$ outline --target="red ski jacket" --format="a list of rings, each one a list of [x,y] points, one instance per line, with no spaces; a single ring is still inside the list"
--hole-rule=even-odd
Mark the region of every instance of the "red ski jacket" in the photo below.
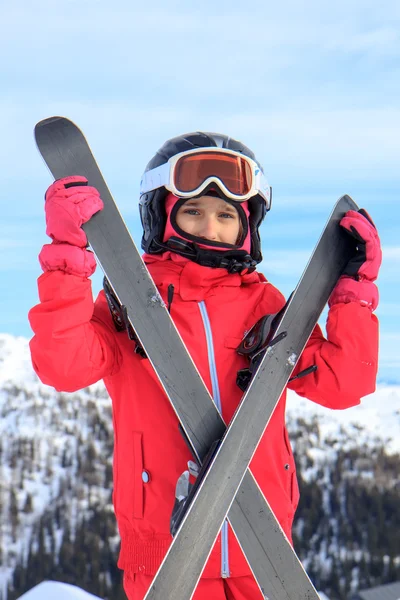
[[[93,303],[90,280],[58,271],[44,273],[39,279],[40,304],[31,309],[29,316],[34,335],[30,345],[34,368],[42,381],[61,391],[77,391],[103,378],[112,401],[115,438],[114,457],[114,505],[121,538],[120,567],[130,573],[155,574],[171,542],[169,527],[177,480],[192,457],[178,429],[177,419],[149,361],[135,352],[126,332],[116,332],[103,291]],[[284,297],[260,274],[228,274],[226,270],[203,267],[174,255],[172,260],[165,257],[146,257],[150,272],[164,300],[170,283],[175,287],[171,315],[208,389],[216,402],[221,404],[223,418],[228,424],[243,394],[236,384],[237,371],[247,366],[245,358],[237,354],[236,349],[246,331],[263,315],[277,312],[284,305]],[[317,325],[298,363],[297,372],[316,363],[316,372],[289,384],[297,393],[329,408],[342,409],[358,404],[361,397],[374,391],[377,365],[378,322],[369,309],[356,303],[336,304],[329,311],[326,341]],[[291,527],[299,496],[294,461],[285,425],[285,394],[283,394],[251,463],[251,469],[286,535],[291,539]],[[232,531],[226,528],[225,537],[219,535],[203,574],[207,577],[221,577],[221,563],[230,576],[245,576],[251,572]]]

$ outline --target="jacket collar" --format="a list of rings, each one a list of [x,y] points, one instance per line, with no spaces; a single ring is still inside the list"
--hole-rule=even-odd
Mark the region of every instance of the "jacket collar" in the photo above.
[[[263,276],[256,272],[249,274],[229,274],[226,269],[205,267],[176,254],[171,252],[166,252],[161,255],[152,255],[144,254],[143,258],[155,283],[160,290],[167,289],[171,283],[174,287],[174,291],[180,295],[183,300],[190,301],[200,301],[217,293],[217,288],[239,288],[243,285],[248,285],[266,280]]]

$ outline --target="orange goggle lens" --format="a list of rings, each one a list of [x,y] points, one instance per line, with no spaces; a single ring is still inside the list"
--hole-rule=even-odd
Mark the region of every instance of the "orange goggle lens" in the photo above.
[[[246,195],[251,190],[253,182],[253,173],[251,165],[243,158],[231,155],[218,153],[209,152],[205,153],[200,152],[181,157],[176,164],[174,172],[174,182],[176,189],[184,193],[195,192],[208,178],[215,177],[221,180],[227,189],[233,194],[239,196]]]

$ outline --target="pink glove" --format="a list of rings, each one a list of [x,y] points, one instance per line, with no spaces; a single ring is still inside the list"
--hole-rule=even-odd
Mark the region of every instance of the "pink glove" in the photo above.
[[[72,176],[55,181],[48,189],[45,196],[46,233],[53,239],[53,243],[44,246],[39,256],[40,263],[44,271],[60,270],[80,276],[88,277],[95,271],[96,263],[93,254],[85,248],[88,244],[86,235],[81,226],[88,221],[97,212],[103,208],[103,203],[97,190],[88,185],[87,178],[80,176]]]
[[[379,300],[379,295],[377,287],[373,282],[377,279],[379,270],[382,260],[382,252],[378,233],[372,220],[364,209],[357,211],[349,210],[339,223],[356,241],[357,245],[355,255],[350,260],[344,271],[329,300],[329,306],[342,302],[346,303],[356,301],[372,310],[376,310]]]
[[[69,244],[83,248],[88,245],[86,235],[81,226],[88,221],[97,212],[103,208],[103,203],[98,192],[94,187],[88,186],[88,182],[86,178],[81,176],[71,176],[55,181],[48,189],[45,196],[46,230],[47,235],[58,242],[65,242]]]

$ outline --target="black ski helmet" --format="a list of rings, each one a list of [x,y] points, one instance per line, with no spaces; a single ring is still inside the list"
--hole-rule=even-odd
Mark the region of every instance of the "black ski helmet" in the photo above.
[[[253,270],[262,259],[259,227],[267,212],[266,201],[258,194],[248,200],[250,235],[251,243],[251,257],[244,250],[229,251],[224,253],[220,251],[198,251],[196,244],[186,243],[181,248],[178,242],[173,248],[163,241],[163,237],[166,223],[165,200],[169,191],[163,186],[157,189],[141,194],[139,204],[140,215],[143,228],[143,234],[141,244],[144,251],[149,254],[158,254],[171,249],[198,262],[211,266],[221,266],[226,268],[230,271]],[[184,151],[214,147],[223,148],[241,153],[255,161],[263,172],[262,167],[251,150],[240,142],[228,136],[222,134],[206,132],[192,132],[167,140],[145,167],[145,173],[165,163],[174,156]],[[217,193],[222,199],[227,200],[222,191],[218,188]],[[222,262],[218,259],[223,255],[227,257]],[[200,195],[205,195],[208,189],[207,187]],[[215,184],[210,184],[210,188],[216,188]],[[233,205],[237,203],[229,200]],[[195,248],[194,254],[191,248]],[[201,257],[202,253],[205,257]]]

